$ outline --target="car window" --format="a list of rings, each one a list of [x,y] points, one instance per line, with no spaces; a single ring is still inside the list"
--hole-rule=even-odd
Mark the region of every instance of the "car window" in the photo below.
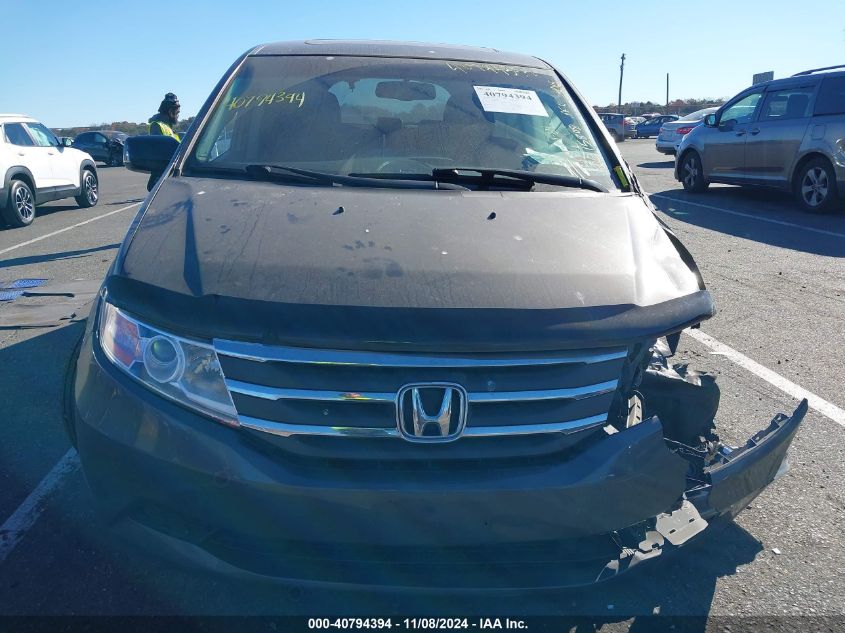
[[[845,76],[838,77],[829,77],[824,79],[820,88],[816,101],[814,114],[818,115],[841,114],[845,113]]]
[[[76,144],[85,144],[89,142],[89,137],[91,136],[87,133],[83,133],[76,136],[74,142]]]
[[[760,121],[771,121],[801,118],[808,116],[808,108],[814,89],[813,85],[779,90],[768,93],[762,107]]]
[[[470,62],[366,57],[259,56],[246,60],[200,133],[187,165],[233,169],[252,164],[280,164],[334,173],[431,173],[432,169],[455,166],[509,169],[527,169],[588,178],[612,189],[618,188],[607,160],[569,90],[552,70]]]
[[[703,120],[706,115],[714,111],[712,108],[706,108],[686,115],[681,118],[675,120],[696,122]]]
[[[5,125],[5,135],[7,142],[19,146],[34,146],[35,142],[30,137],[27,133],[22,124],[18,123],[10,123]]]
[[[95,132],[94,136],[93,141],[96,144],[100,144],[105,143],[109,140],[103,135]]]
[[[762,96],[762,91],[752,93],[745,96],[729,105],[722,113],[720,117],[719,123],[724,124],[731,120],[737,123],[747,123],[753,120],[756,107]]]
[[[26,126],[36,145],[43,147],[54,147],[59,144],[56,136],[47,128],[43,124],[37,123],[25,123]]]

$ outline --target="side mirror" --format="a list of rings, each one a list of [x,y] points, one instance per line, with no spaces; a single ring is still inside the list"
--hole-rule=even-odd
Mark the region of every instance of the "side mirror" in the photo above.
[[[143,136],[128,137],[124,144],[124,164],[129,170],[148,173],[162,173],[170,162],[179,146],[179,142],[172,137],[160,135],[147,135]]]
[[[716,113],[711,113],[706,115],[704,119],[704,125],[707,127],[716,127]]]
[[[58,140],[60,141],[60,146],[65,147],[72,147],[73,143],[73,139],[72,139],[68,137],[62,137]]]

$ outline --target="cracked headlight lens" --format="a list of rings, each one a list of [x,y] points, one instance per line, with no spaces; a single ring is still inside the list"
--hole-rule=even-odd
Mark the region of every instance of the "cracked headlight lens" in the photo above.
[[[149,326],[134,318],[102,299],[99,312],[99,341],[102,351],[113,364],[153,391],[229,426],[238,426],[237,414],[225,382],[224,376],[214,349],[207,344],[178,337]]]

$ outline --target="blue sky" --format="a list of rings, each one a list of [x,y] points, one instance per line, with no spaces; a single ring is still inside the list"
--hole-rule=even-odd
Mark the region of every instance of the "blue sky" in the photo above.
[[[819,0],[810,5],[784,0],[761,2],[629,2],[625,3],[572,1],[359,0],[247,1],[166,2],[157,0],[83,3],[60,0],[0,0],[3,27],[0,41],[0,111],[29,113],[52,127],[80,126],[116,120],[144,121],[154,113],[165,92],[172,91],[180,97],[183,117],[195,114],[225,70],[244,50],[262,42],[312,38],[397,39],[487,46],[537,55],[557,65],[593,104],[605,105],[617,101],[619,56],[627,53],[622,100],[664,101],[666,72],[671,74],[670,98],[730,96],[751,83],[752,73],[772,70],[778,78],[804,69],[845,62],[845,0]]]

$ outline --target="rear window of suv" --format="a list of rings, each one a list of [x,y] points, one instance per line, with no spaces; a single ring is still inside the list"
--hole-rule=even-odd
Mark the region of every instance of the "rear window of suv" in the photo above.
[[[841,114],[845,113],[845,76],[838,77],[830,77],[823,80],[816,102],[814,115],[820,115]]]

